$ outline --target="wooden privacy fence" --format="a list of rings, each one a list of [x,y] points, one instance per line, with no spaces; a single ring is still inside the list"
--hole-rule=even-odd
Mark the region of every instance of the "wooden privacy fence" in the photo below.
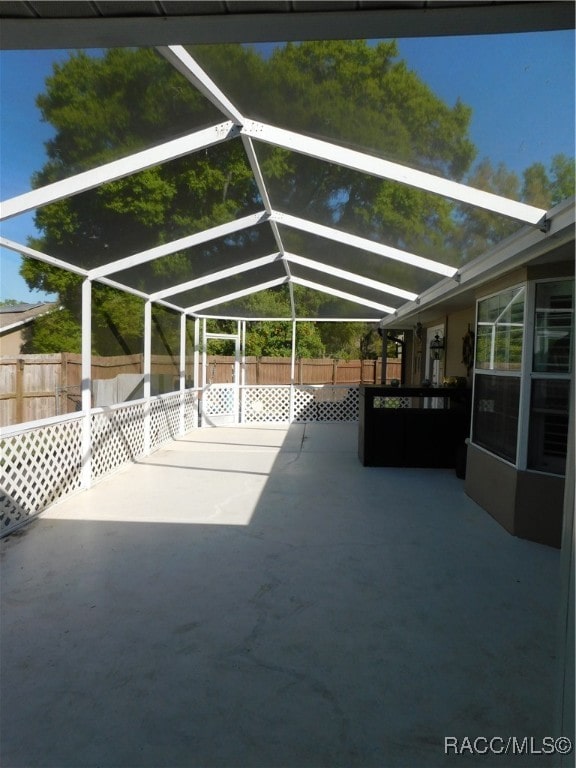
[[[81,355],[72,353],[8,356],[0,357],[0,427],[12,425],[78,411],[81,405]],[[344,384],[381,383],[382,360],[360,360],[302,359],[295,362],[295,384]],[[250,385],[261,384],[272,385],[290,384],[291,364],[290,358],[276,357],[246,357],[243,383]],[[94,381],[105,381],[123,377],[137,382],[143,373],[143,354],[92,358],[91,375]],[[153,355],[151,360],[153,394],[166,393],[178,389],[179,361],[169,356]],[[208,356],[206,378],[208,383],[232,383],[234,375],[234,357]],[[401,378],[401,362],[387,362],[386,381]],[[187,386],[192,386],[193,358],[189,357],[186,362]],[[133,386],[129,400],[141,396],[141,388]]]
[[[313,359],[303,358],[295,361],[294,384],[346,384],[381,383],[382,360],[363,360]],[[249,385],[291,384],[291,359],[284,357],[246,357],[242,382]],[[208,383],[232,383],[234,379],[234,356],[208,356],[206,374]],[[386,381],[401,378],[401,362],[387,362]]]

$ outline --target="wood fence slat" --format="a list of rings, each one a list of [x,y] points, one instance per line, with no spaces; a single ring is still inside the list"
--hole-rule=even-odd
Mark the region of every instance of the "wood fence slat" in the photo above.
[[[81,355],[72,352],[40,355],[20,355],[0,358],[0,426],[9,426],[31,420],[73,412],[80,407],[82,374]],[[380,383],[382,360],[347,360],[302,358],[296,361],[294,384],[341,384]],[[245,359],[244,380],[247,385],[290,385],[291,359],[286,357],[258,357],[250,356]],[[139,353],[125,356],[93,356],[91,370],[93,380],[113,379],[122,374],[143,374],[143,355]],[[207,361],[207,381],[214,383],[233,383],[235,356],[208,356]],[[152,374],[165,378],[169,385],[178,386],[179,362],[167,355],[152,355]],[[401,362],[387,362],[387,380],[401,378]],[[187,370],[192,367],[193,357],[187,358]]]

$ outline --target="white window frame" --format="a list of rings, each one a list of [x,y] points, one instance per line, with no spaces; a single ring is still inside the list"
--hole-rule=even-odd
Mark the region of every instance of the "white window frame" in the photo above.
[[[478,298],[476,304],[475,330],[477,334],[478,325],[479,307],[482,302],[504,292],[525,287],[524,310],[524,327],[521,363],[517,370],[506,371],[495,369],[477,368],[474,359],[472,402],[472,418],[470,442],[478,449],[486,452],[520,471],[546,475],[553,477],[562,477],[557,473],[528,467],[532,382],[536,380],[570,380],[574,374],[574,359],[572,359],[572,370],[568,373],[539,372],[533,370],[533,355],[536,315],[536,298],[537,286],[542,284],[574,280],[573,276],[567,275],[531,280],[511,285]],[[520,379],[520,386],[518,416],[518,428],[516,446],[516,460],[513,462],[474,442],[473,438],[475,413],[474,409],[477,376],[486,375]],[[575,332],[573,318],[572,335]]]
[[[478,340],[479,307],[482,302],[506,292],[521,288],[525,288],[524,301],[524,314],[523,335],[520,367],[515,370],[508,370],[480,368],[476,367],[476,348],[474,358],[471,418],[470,443],[478,449],[496,457],[500,460],[517,469],[521,468],[519,461],[521,454],[522,439],[524,434],[524,425],[528,417],[524,414],[525,408],[524,384],[525,380],[524,367],[526,363],[527,349],[527,336],[531,335],[527,326],[526,318],[528,317],[528,281],[522,281],[482,296],[477,299],[476,304],[475,323],[476,345]],[[507,378],[516,378],[520,380],[520,388],[518,418],[518,427],[516,439],[516,457],[514,462],[497,454],[474,441],[473,437],[474,433],[476,382],[476,375],[493,376]]]
[[[519,442],[517,450],[517,468],[523,471],[555,477],[563,477],[560,474],[543,470],[528,467],[532,386],[533,381],[540,380],[555,380],[570,381],[574,373],[574,358],[572,358],[572,369],[567,373],[558,373],[533,370],[533,358],[536,317],[536,301],[537,285],[574,280],[574,276],[567,275],[532,280],[527,283],[527,290],[525,308],[526,316],[530,319],[525,332],[522,365],[522,381],[520,394],[519,435],[525,438]],[[574,306],[573,304],[572,343],[575,330],[574,315]],[[576,300],[576,291],[573,291],[573,300]]]

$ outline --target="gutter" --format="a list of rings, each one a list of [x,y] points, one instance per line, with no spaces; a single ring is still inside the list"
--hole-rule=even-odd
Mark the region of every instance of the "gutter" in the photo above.
[[[452,278],[446,278],[422,293],[418,298],[403,305],[393,314],[381,320],[381,327],[401,327],[401,323],[412,319],[420,313],[475,287],[509,272],[524,265],[552,249],[574,240],[575,230],[576,197],[573,197],[563,201],[549,211],[546,218],[549,223],[548,231],[544,232],[529,226],[524,227],[479,257],[461,267]]]

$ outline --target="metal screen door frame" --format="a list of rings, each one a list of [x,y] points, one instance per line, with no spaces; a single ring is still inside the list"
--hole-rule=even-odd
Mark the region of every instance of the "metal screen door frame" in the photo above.
[[[206,320],[202,324],[202,403],[201,412],[202,426],[220,426],[240,423],[240,372],[241,346],[240,323],[236,334],[226,333],[210,333],[206,331]],[[208,374],[208,355],[207,348],[209,340],[233,341],[235,347],[233,370],[233,383],[215,383],[210,381]]]

